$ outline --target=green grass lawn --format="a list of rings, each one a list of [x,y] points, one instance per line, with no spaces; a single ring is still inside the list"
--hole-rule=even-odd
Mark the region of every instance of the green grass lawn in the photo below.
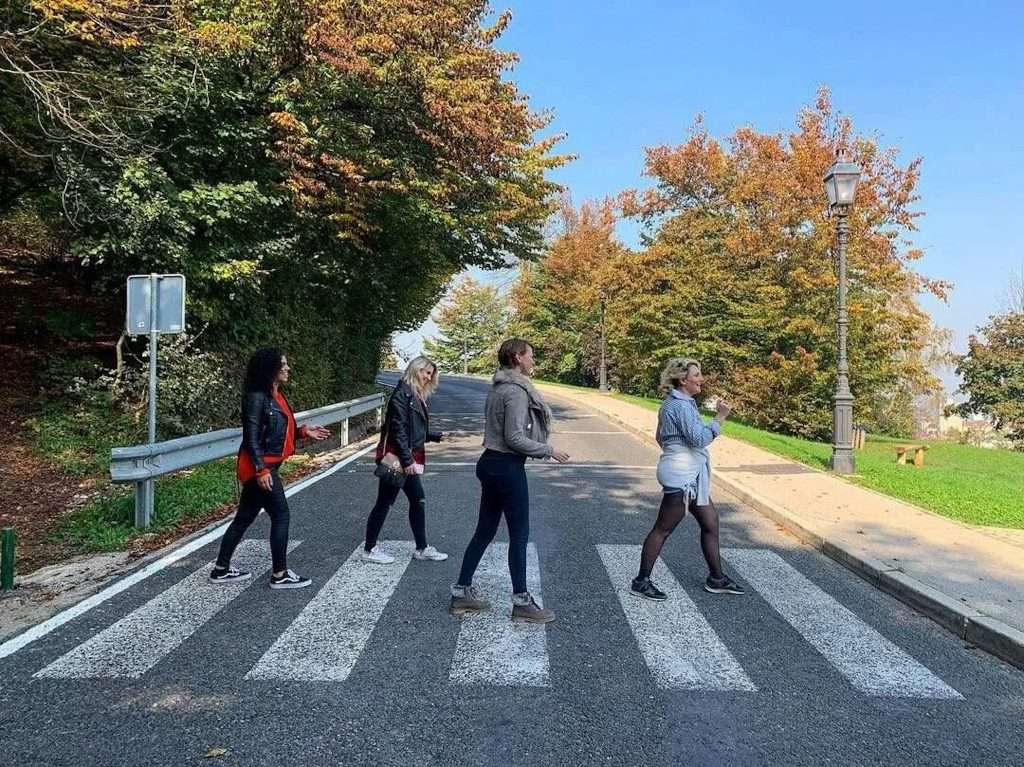
[[[1007,450],[987,449],[943,441],[917,441],[869,435],[865,448],[856,452],[857,475],[848,479],[852,482],[909,502],[947,517],[974,524],[1024,529],[1024,454]],[[730,419],[726,424],[723,433],[781,456],[793,459],[817,469],[826,469],[832,451],[829,444],[772,433]],[[920,468],[895,463],[894,444],[927,444],[926,465]],[[661,401],[615,393],[618,398],[655,411]]]

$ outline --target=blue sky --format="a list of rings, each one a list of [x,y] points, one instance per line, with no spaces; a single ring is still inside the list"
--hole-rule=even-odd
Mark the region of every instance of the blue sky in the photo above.
[[[1009,277],[1024,267],[1020,224],[1024,204],[1024,3],[833,3],[673,2],[666,0],[603,2],[576,0],[517,0],[493,5],[513,11],[512,24],[498,45],[521,54],[521,62],[511,74],[536,110],[551,108],[556,116],[549,131],[569,134],[560,148],[580,158],[554,174],[578,203],[641,185],[645,146],[681,143],[698,112],[713,135],[724,137],[743,124],[765,132],[790,132],[800,107],[812,103],[819,85],[830,87],[835,108],[852,117],[859,132],[877,133],[882,146],[897,145],[903,160],[924,157],[918,207],[926,213],[913,240],[927,254],[916,266],[924,273],[956,284],[948,306],[927,297],[921,301],[939,325],[954,330],[956,350],[964,350],[967,336],[1003,305]],[[397,339],[401,346],[414,349],[427,328]]]

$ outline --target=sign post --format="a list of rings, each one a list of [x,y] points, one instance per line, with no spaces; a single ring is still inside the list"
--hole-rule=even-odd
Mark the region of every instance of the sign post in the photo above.
[[[129,275],[127,282],[126,332],[130,335],[149,334],[148,444],[156,443],[156,419],[158,335],[163,334],[176,334],[184,332],[185,277],[179,274],[159,275]],[[135,526],[144,529],[150,525],[153,511],[155,488],[154,479],[148,479],[136,483],[135,512]]]

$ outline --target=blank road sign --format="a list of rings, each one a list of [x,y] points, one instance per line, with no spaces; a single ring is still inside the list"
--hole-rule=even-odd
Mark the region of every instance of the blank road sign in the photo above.
[[[166,275],[132,275],[127,278],[127,301],[126,332],[131,335],[147,334],[154,331],[163,334],[183,333],[184,329],[185,277],[179,273]],[[153,290],[156,285],[156,318],[155,327],[151,327]]]

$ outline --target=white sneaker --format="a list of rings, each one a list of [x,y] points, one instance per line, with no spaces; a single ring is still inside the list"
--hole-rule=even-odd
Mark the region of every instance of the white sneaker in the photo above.
[[[395,558],[383,550],[379,545],[375,545],[370,551],[363,550],[361,553],[361,560],[384,565],[395,563]]]
[[[422,550],[414,550],[412,557],[417,560],[444,561],[448,559],[448,554],[439,551],[434,547],[429,545]]]

